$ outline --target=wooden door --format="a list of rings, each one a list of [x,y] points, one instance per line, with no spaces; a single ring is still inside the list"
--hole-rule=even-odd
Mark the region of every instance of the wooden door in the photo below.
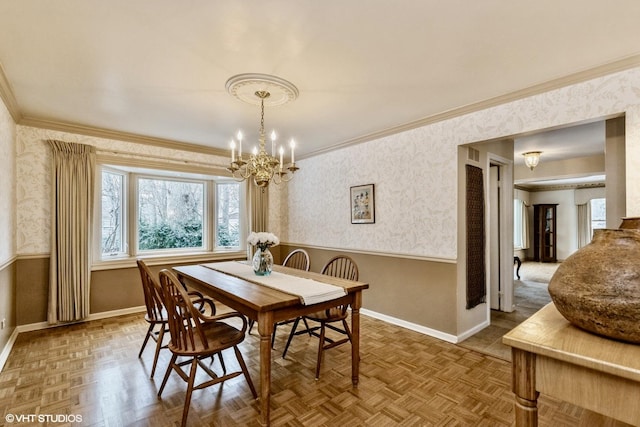
[[[556,222],[557,204],[538,204],[534,206],[534,260],[540,262],[557,262],[556,246]]]

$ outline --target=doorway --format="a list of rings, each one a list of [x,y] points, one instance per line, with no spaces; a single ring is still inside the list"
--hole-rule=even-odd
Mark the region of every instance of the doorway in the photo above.
[[[509,312],[513,311],[513,222],[513,195],[512,164],[509,160],[488,152],[488,184],[487,247],[488,251],[487,258],[488,271],[487,278],[487,287],[489,291],[489,299],[488,316],[490,320],[490,310]]]

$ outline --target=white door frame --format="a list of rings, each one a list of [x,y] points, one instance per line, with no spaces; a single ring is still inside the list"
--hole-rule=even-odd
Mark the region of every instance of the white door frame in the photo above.
[[[513,161],[489,152],[487,156],[486,171],[490,170],[491,165],[499,166],[501,184],[498,191],[501,202],[499,211],[495,212],[496,208],[487,203],[486,230],[490,230],[489,218],[493,215],[499,215],[499,245],[500,249],[499,262],[500,287],[501,291],[500,300],[500,311],[510,312],[514,311],[513,278]],[[490,267],[490,261],[491,233],[487,233],[486,252],[486,265]],[[491,274],[487,274],[487,289],[489,293],[487,299],[491,302],[491,289],[489,279]],[[489,173],[486,173],[486,190],[487,196],[485,200],[489,201]],[[487,304],[487,315],[490,320],[490,304]]]
[[[501,218],[500,215],[495,214],[496,208],[500,208],[504,202],[501,198],[500,193],[502,166],[491,163],[489,167],[488,175],[489,179],[488,190],[488,202],[487,206],[489,223],[486,234],[487,236],[487,252],[489,256],[489,261],[487,265],[488,293],[488,300],[492,310],[502,310],[502,287],[500,281],[500,267],[501,263],[500,256],[502,249],[500,239],[498,238],[501,234],[499,228]]]

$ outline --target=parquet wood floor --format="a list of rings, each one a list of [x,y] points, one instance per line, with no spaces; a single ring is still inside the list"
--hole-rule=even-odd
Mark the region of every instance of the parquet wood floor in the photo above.
[[[272,426],[513,426],[513,396],[510,390],[510,362],[489,356],[370,318],[362,315],[361,372],[359,389],[351,388],[349,346],[345,345],[326,352],[320,380],[314,379],[317,339],[299,335],[293,342],[286,361],[280,357],[288,331],[284,328],[278,334],[272,370]],[[169,359],[168,351],[161,352],[155,380],[148,379],[153,359],[153,346],[148,346],[140,360],[137,355],[147,327],[141,313],[20,334],[0,376],[0,425],[103,426],[179,426],[186,386],[176,375],[172,375],[160,400],[156,394]],[[257,426],[258,407],[241,376],[223,384],[194,392],[188,421],[190,426]],[[585,410],[542,396],[539,405],[541,426],[605,425],[603,420]],[[6,415],[61,414],[82,416],[82,423],[9,423]],[[258,339],[254,332],[241,346],[254,381],[258,384]],[[230,354],[225,360],[228,366],[233,366],[234,357]]]

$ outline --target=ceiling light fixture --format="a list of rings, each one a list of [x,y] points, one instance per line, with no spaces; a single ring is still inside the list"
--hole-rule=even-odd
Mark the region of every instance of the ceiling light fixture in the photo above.
[[[524,159],[526,166],[533,170],[539,163],[540,156],[542,152],[540,151],[533,151],[529,152],[523,153]]]
[[[227,91],[235,97],[245,102],[256,105],[260,105],[261,110],[258,147],[254,147],[252,152],[247,160],[243,159],[242,147],[243,135],[239,130],[237,134],[237,145],[234,139],[231,143],[231,161],[228,169],[236,180],[242,181],[252,177],[256,185],[263,188],[268,186],[270,182],[277,184],[290,181],[294,173],[299,169],[295,164],[295,143],[292,138],[289,145],[291,154],[289,166],[284,167],[284,153],[285,149],[282,144],[279,149],[279,160],[276,156],[276,134],[273,130],[270,135],[271,143],[271,154],[267,154],[264,124],[264,111],[265,103],[270,106],[282,105],[297,98],[298,90],[294,85],[283,79],[273,76],[261,74],[242,74],[230,78],[226,84]]]

